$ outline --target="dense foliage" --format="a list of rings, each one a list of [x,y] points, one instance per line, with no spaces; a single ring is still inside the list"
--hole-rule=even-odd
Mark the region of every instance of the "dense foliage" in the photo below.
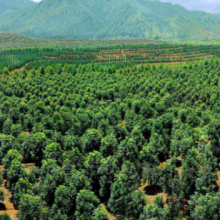
[[[10,77],[5,70],[0,82],[0,160],[4,167],[2,176],[7,179],[7,188],[13,193],[13,202],[19,207],[19,220],[45,220],[73,220],[104,220],[108,219],[108,212],[123,219],[130,218],[143,220],[151,218],[173,220],[184,216],[190,219],[200,220],[205,219],[215,220],[219,219],[220,192],[217,185],[220,152],[219,147],[220,139],[219,126],[220,122],[219,83],[220,63],[216,58],[171,69],[162,65],[157,67],[148,65],[134,66],[118,69],[113,66],[107,66],[81,65],[76,69],[74,65],[66,65],[63,69],[59,64],[54,68],[50,66],[36,70],[22,70],[19,74],[15,71]],[[166,196],[166,202],[158,196],[153,203],[147,203],[148,188],[159,188]],[[34,162],[38,169],[27,172],[24,167],[25,162]]]
[[[216,14],[210,14],[199,11],[189,11],[181,6],[162,2],[155,0],[110,0],[106,1],[100,0],[44,0],[38,4],[35,4],[31,7],[26,7],[16,10],[9,10],[4,13],[0,13],[0,31],[20,33],[30,36],[56,38],[75,39],[135,39],[197,39],[214,38],[219,39],[220,31],[219,25],[220,21],[220,17]],[[0,8],[3,6],[0,0]],[[9,2],[13,0],[5,0]]]

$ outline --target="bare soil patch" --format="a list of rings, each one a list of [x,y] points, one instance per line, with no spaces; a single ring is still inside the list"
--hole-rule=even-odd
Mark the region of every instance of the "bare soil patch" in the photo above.
[[[5,214],[5,213],[9,215],[11,218],[11,220],[13,220],[17,219],[17,215],[18,211],[14,204],[12,202],[12,195],[10,191],[5,187],[6,185],[6,180],[4,180],[2,186],[0,188],[4,193],[5,194],[5,198],[3,202],[4,203],[0,203],[0,215]]]

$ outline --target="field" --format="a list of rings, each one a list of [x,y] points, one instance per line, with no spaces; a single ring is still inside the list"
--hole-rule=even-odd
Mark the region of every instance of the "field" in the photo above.
[[[0,89],[0,160],[2,176],[0,174],[0,215],[6,213],[13,219],[28,220],[84,220],[131,219],[135,220],[158,219],[174,220],[176,219],[215,220],[219,218],[220,194],[220,131],[220,101],[219,79],[220,73],[220,46],[216,44],[174,44],[143,41],[82,41],[63,41],[17,37],[12,34],[4,37],[0,54],[0,68],[1,72]],[[7,48],[7,37],[19,47]]]
[[[39,38],[29,37],[17,34],[11,33],[1,33],[0,31],[0,50],[11,49],[29,48],[44,47],[48,47],[69,48],[83,48],[112,47],[116,46],[133,45],[141,45],[154,44],[163,43],[163,42],[151,40],[142,40],[138,39],[128,40],[63,40],[55,39]]]

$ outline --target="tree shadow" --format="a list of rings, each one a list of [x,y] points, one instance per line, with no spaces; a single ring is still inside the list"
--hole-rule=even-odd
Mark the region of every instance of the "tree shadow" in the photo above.
[[[176,167],[178,168],[182,166],[182,161],[178,160],[177,159]]]
[[[5,204],[1,203],[0,204],[0,211],[6,211],[7,210]]]
[[[145,190],[145,194],[150,195],[152,196],[157,195],[161,193],[163,193],[163,191],[161,187],[157,185],[153,185],[145,187],[144,192]]]

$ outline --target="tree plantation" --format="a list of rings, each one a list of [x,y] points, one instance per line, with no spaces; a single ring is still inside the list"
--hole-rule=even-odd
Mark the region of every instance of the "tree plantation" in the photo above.
[[[180,64],[190,62],[204,60],[213,57],[220,57],[220,46],[215,44],[207,45],[192,45],[194,44],[184,45],[172,44],[155,42],[154,44],[148,44],[144,41],[130,41],[132,42],[120,41],[103,41],[104,47],[97,47],[93,48],[84,46],[83,48],[67,47],[62,46],[62,44],[55,46],[48,47],[44,46],[40,47],[11,49],[4,50],[0,50],[0,73],[4,72],[4,67],[7,66],[11,72],[16,68],[20,68],[26,66],[26,69],[30,70],[34,68],[37,69],[42,66],[45,68],[48,66],[52,66],[55,68],[59,63],[63,66],[66,64],[73,64],[77,67],[81,64],[113,64],[118,67],[127,66],[144,63],[147,64],[158,64],[162,63],[173,64]],[[82,45],[88,45],[89,41],[82,41]],[[96,44],[94,41],[93,43],[94,47]],[[124,46],[120,44],[124,42]]]
[[[0,140],[1,184],[12,194],[11,201],[18,213],[18,220],[104,220],[113,219],[124,220],[128,219],[139,220],[172,220],[176,219],[205,220],[218,220],[220,216],[220,171],[219,167],[220,157],[220,100],[220,61],[214,58],[182,65],[175,68],[162,65],[136,65],[118,66],[110,64],[68,64],[62,65],[57,63],[53,65],[22,69],[9,74],[8,68],[4,68],[0,83]],[[4,204],[6,195],[1,187],[0,194],[0,204]],[[7,212],[0,219],[10,219]],[[142,54],[148,52],[141,49]]]

